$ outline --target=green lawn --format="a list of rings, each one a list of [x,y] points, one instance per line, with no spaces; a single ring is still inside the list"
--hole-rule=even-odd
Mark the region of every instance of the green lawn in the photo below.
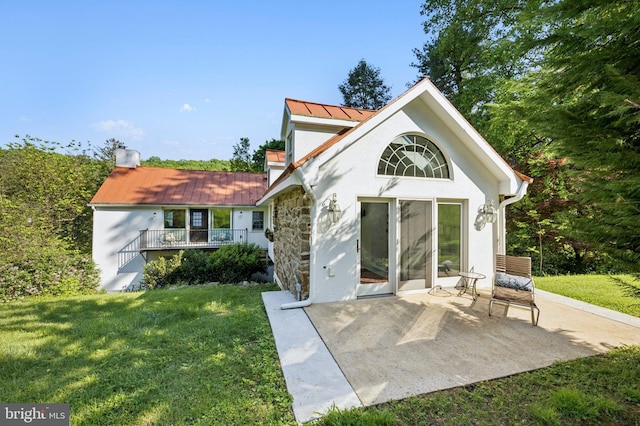
[[[537,288],[576,299],[635,316],[640,317],[640,298],[634,297],[629,297],[629,291],[640,292],[640,281],[634,280],[632,276],[626,275],[605,276],[601,275],[572,275],[570,276],[559,276],[535,277],[535,283]]]
[[[111,295],[99,295],[30,301],[0,306],[0,401],[42,403],[69,402],[71,407],[71,423],[75,425],[228,424],[294,424],[290,405],[292,400],[287,392],[260,293],[273,287],[242,287],[222,286]]]
[[[287,392],[260,293],[276,287],[247,287],[220,286],[111,295],[100,295],[28,301],[0,306],[0,402],[67,402],[71,404],[72,425],[199,425],[296,424],[290,408],[292,400]],[[604,355],[555,364],[551,367],[506,378],[409,398],[376,406],[331,413],[318,423],[329,425],[387,424],[392,425],[542,424],[557,425],[605,424],[640,425],[640,346],[616,349]],[[535,278],[541,289],[560,293],[579,290],[581,298],[639,316],[639,299],[616,293],[622,289],[609,276]]]

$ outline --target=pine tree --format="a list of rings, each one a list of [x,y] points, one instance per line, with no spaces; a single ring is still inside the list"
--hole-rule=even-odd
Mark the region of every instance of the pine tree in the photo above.
[[[565,0],[550,6],[539,15],[540,26],[547,28],[546,36],[538,41],[547,51],[541,70],[535,74],[537,90],[531,99],[528,110],[538,131],[553,139],[553,144],[560,154],[568,156],[580,183],[578,198],[585,207],[575,223],[575,232],[591,241],[597,242],[601,248],[634,269],[640,272],[640,42],[640,10],[636,3],[623,0],[595,0],[588,2],[576,0]]]
[[[338,87],[343,97],[343,106],[355,108],[374,110],[380,109],[391,99],[390,88],[384,82],[380,75],[380,69],[367,64],[363,58],[354,69],[350,71],[346,80],[341,84]]]

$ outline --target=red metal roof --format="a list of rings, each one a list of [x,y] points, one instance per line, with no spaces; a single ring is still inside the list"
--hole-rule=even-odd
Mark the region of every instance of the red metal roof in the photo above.
[[[370,110],[351,108],[340,106],[329,105],[291,99],[287,98],[285,102],[292,115],[299,115],[323,118],[338,119],[353,121],[361,121],[365,120],[377,112],[374,110]]]
[[[134,168],[116,167],[111,173],[91,200],[90,204],[159,205],[202,205],[225,206],[253,206],[265,193],[267,186],[266,174],[240,172],[200,171],[147,167]]]
[[[267,149],[266,152],[267,161],[269,162],[284,163],[285,161],[285,151],[277,150],[271,150]]]

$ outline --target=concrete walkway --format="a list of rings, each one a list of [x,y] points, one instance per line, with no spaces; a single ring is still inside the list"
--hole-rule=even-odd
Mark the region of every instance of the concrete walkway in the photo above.
[[[362,405],[356,394],[320,337],[303,309],[282,310],[280,305],[296,301],[294,296],[287,291],[261,293],[274,336],[281,365],[289,393],[294,397],[292,406],[296,420],[301,424],[320,417],[334,406],[341,409],[353,408]]]
[[[541,310],[539,327],[531,326],[529,309],[511,307],[505,319],[501,307],[497,304],[492,317],[488,316],[488,295],[484,294],[475,302],[468,296],[459,296],[445,290],[434,293],[401,297],[390,297],[313,305],[304,309],[281,310],[279,305],[295,300],[289,292],[262,293],[274,335],[288,389],[294,398],[293,409],[297,420],[302,423],[318,417],[333,405],[342,408],[374,404],[501,377],[547,366],[558,360],[567,360],[602,353],[619,346],[640,344],[640,319],[538,290],[536,299]]]

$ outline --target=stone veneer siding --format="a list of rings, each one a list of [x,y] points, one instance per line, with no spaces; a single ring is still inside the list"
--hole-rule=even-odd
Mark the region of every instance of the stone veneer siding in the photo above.
[[[311,212],[311,203],[302,189],[296,189],[276,198],[274,205],[274,238],[275,272],[282,286],[297,296],[296,283],[300,283],[302,288],[302,300],[306,299],[309,294],[310,256]]]

